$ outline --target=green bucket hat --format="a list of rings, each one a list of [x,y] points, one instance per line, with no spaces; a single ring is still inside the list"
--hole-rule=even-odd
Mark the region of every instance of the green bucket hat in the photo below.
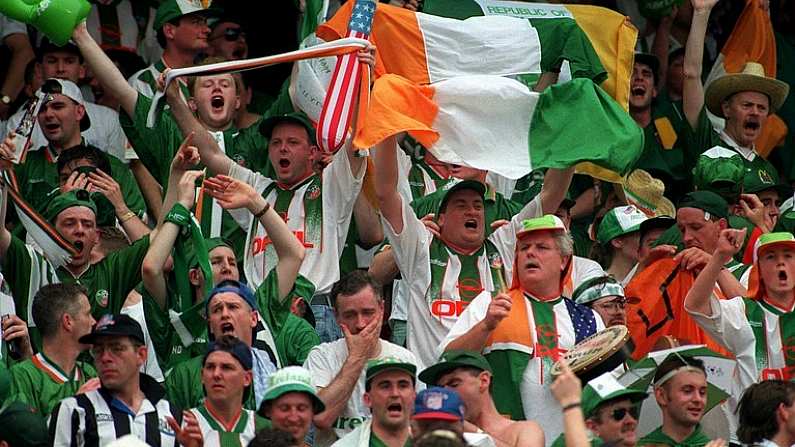
[[[439,380],[442,376],[455,369],[462,367],[472,367],[492,373],[491,366],[485,358],[481,354],[474,351],[464,350],[452,350],[442,353],[437,363],[419,373],[419,379],[430,386],[437,386]]]
[[[731,202],[735,202],[741,192],[745,176],[745,165],[743,159],[737,152],[717,146],[706,151],[699,156],[693,169],[693,180],[695,189],[713,191]]]
[[[756,264],[761,250],[777,246],[787,246],[795,248],[795,237],[792,233],[786,232],[776,232],[763,234],[756,241],[754,249],[754,264]]]
[[[598,243],[604,245],[616,238],[634,232],[639,231],[641,223],[649,218],[633,205],[615,207],[606,213],[602,219],[599,225],[596,237]]]
[[[97,209],[95,202],[90,198],[90,194],[87,190],[77,189],[54,197],[49,203],[44,213],[44,218],[53,223],[54,223],[56,217],[64,210],[73,207],[82,206],[90,208],[96,217]]]
[[[28,405],[20,402],[12,402],[3,406],[0,410],[0,427],[2,427],[2,434],[0,434],[0,439],[6,442],[9,446],[14,447],[20,446],[31,447],[48,446],[49,444],[47,425],[44,418],[32,408]]]
[[[554,215],[543,215],[545,216],[523,220],[521,228],[517,233],[517,238],[519,238],[530,233],[538,231],[567,231],[566,228],[561,219]]]
[[[636,302],[640,299],[626,297],[623,286],[613,278],[609,276],[599,276],[587,280],[581,283],[572,293],[572,298],[577,304],[588,305],[602,298],[610,296],[618,296]]]
[[[725,199],[716,193],[711,191],[702,191],[689,192],[683,197],[678,206],[678,209],[685,208],[692,208],[699,209],[705,212],[705,219],[709,219],[711,215],[720,218],[728,218],[728,204]]]
[[[310,144],[316,144],[316,132],[315,127],[304,112],[293,112],[291,113],[283,114],[270,117],[262,121],[259,127],[260,133],[267,138],[270,139],[274,128],[279,124],[287,122],[297,124],[304,127],[308,133]]]
[[[277,399],[283,395],[292,392],[301,392],[309,395],[313,403],[313,409],[315,414],[322,413],[325,409],[325,405],[322,400],[318,397],[315,387],[312,385],[311,374],[307,369],[299,366],[288,366],[278,370],[269,376],[268,383],[268,388],[259,409],[259,414],[264,414],[264,407],[272,401]]]
[[[369,385],[370,381],[378,375],[384,372],[392,370],[397,370],[406,372],[410,374],[413,380],[416,378],[416,365],[404,361],[393,357],[385,357],[367,361],[366,369],[365,384]]]
[[[583,414],[586,419],[592,417],[599,406],[609,401],[621,398],[630,400],[633,404],[638,403],[645,399],[649,395],[645,392],[627,388],[620,384],[617,379],[613,377],[612,373],[608,372],[588,382],[583,389],[581,398]]]
[[[195,13],[202,13],[208,15],[217,15],[220,10],[212,8],[205,8],[202,1],[198,0],[164,0],[157,9],[153,25],[153,29],[157,31],[161,29],[165,23],[182,16]]]

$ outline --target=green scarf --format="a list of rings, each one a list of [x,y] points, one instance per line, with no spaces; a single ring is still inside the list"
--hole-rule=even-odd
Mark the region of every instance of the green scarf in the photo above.
[[[746,317],[754,335],[755,341],[755,363],[761,379],[777,378],[784,380],[790,380],[795,377],[795,357],[787,355],[788,349],[787,340],[795,340],[795,312],[785,312],[763,301],[744,298]],[[771,370],[768,355],[767,324],[765,318],[765,309],[778,317],[779,321],[779,331],[784,352],[785,368]]]
[[[702,447],[712,440],[701,431],[700,423],[696,427],[692,434],[680,443],[678,443],[664,433],[662,431],[662,427],[658,427],[657,429],[643,437],[638,442],[637,446],[652,445],[665,445],[673,447]]]
[[[457,254],[461,267],[457,280],[458,287],[461,300],[467,303],[471,302],[485,287],[481,282],[480,272],[478,266],[480,257],[485,253],[489,261],[489,267],[491,271],[492,285],[494,291],[498,291],[502,288],[503,262],[494,244],[486,240],[481,248],[471,255],[465,255]],[[443,296],[444,279],[450,263],[450,250],[439,238],[434,238],[429,248],[430,255],[431,284],[426,297],[429,303],[438,299],[452,299],[452,297]]]

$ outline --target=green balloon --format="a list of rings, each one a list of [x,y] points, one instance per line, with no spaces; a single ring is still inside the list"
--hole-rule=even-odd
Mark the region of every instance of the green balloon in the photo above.
[[[84,20],[90,12],[91,6],[86,0],[2,0],[0,4],[0,13],[14,19],[33,26],[47,36],[49,40],[57,45],[62,46],[68,42],[76,26]]]

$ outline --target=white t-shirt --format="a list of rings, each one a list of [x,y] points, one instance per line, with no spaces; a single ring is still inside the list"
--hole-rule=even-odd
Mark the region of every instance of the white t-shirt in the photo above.
[[[25,24],[18,21],[12,19],[0,13],[0,41],[1,41],[10,35],[19,33],[23,34],[27,34],[27,28]]]
[[[119,39],[120,43],[119,48],[137,53],[139,41],[139,27],[133,14],[131,0],[121,0],[115,7],[116,11],[117,21],[120,33]],[[86,26],[89,33],[96,42],[101,45],[110,43],[102,40],[100,13],[97,5],[93,5],[91,10],[86,18]]]
[[[363,368],[360,377],[351,394],[343,411],[334,423],[333,430],[317,430],[315,436],[314,447],[327,447],[353,430],[370,417],[370,412],[363,402],[363,396],[365,392],[365,378],[366,368]],[[310,351],[303,366],[310,371],[312,378],[312,384],[317,388],[325,388],[332,382],[339,373],[348,357],[348,350],[345,338],[316,346]],[[399,359],[408,363],[417,364],[414,354],[408,350],[380,338],[381,352],[376,358],[380,359],[391,357]]]
[[[125,155],[125,149],[128,144],[126,137],[121,128],[119,121],[118,113],[110,108],[85,101],[85,108],[90,120],[90,127],[81,133],[86,143],[95,147],[123,161],[127,159]],[[31,150],[37,150],[41,147],[49,145],[37,121],[31,136]],[[7,135],[15,130],[27,109],[23,106],[8,119],[3,134]]]
[[[385,233],[390,243],[398,266],[408,287],[408,322],[407,347],[417,355],[421,367],[432,365],[437,359],[440,352],[439,345],[458,318],[460,306],[455,302],[462,301],[458,292],[458,281],[461,265],[456,254],[448,250],[449,254],[445,277],[441,285],[440,295],[446,298],[427,297],[432,284],[431,271],[431,263],[441,262],[430,257],[430,247],[434,237],[418,218],[405,200],[401,199],[402,207],[403,231],[398,235],[387,220],[382,217]],[[494,231],[487,239],[493,243],[502,259],[505,285],[510,285],[512,273],[516,236],[516,231],[520,229],[523,220],[541,216],[542,211],[540,196],[531,201],[507,224]],[[478,261],[481,286],[485,289],[480,294],[490,294],[494,289],[490,264],[496,260],[489,260],[485,251]]]
[[[314,182],[303,183],[297,188],[288,209],[286,223],[301,241],[313,240],[313,236],[306,234],[312,230],[306,222],[319,217],[307,215],[304,204],[304,197],[309,193],[308,200],[312,200],[312,195],[318,194],[322,199],[322,215],[320,244],[306,244],[306,254],[300,269],[301,274],[314,284],[317,294],[327,293],[340,276],[339,260],[346,238],[352,215],[353,206],[361,188],[366,166],[362,164],[360,172],[355,175],[351,170],[347,148],[343,147],[338,151],[333,160],[322,172],[322,185],[319,191],[313,189]],[[253,288],[257,288],[276,264],[277,258],[266,257],[265,246],[269,240],[263,227],[249,212],[242,215],[233,215],[241,227],[247,230],[244,266],[246,277]],[[276,181],[232,162],[229,176],[250,184],[260,195]],[[271,206],[275,206],[278,186],[265,197]]]
[[[533,356],[531,351],[531,357],[524,371],[520,390],[523,408],[526,419],[538,422],[544,429],[547,447],[551,444],[563,430],[562,412],[559,404],[550,391],[543,373],[543,361],[541,357]],[[468,306],[442,342],[441,349],[457,338],[465,334],[474,326],[485,318],[491,299],[491,294],[481,294]],[[558,347],[565,350],[573,347],[576,343],[575,323],[572,319],[564,300],[560,300],[553,308],[558,339]],[[534,346],[536,342],[536,328],[529,300],[525,295],[525,303],[528,307],[528,330]],[[605,328],[602,318],[596,313],[591,311],[595,319],[597,332]]]

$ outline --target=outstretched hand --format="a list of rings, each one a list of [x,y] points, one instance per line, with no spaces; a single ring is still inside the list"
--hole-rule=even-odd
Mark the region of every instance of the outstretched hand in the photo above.
[[[232,209],[247,208],[258,193],[248,184],[228,176],[224,175],[219,175],[205,180],[204,184],[207,193],[217,201],[221,207],[228,210]]]
[[[183,411],[183,417],[184,425],[182,428],[173,417],[167,416],[167,423],[175,433],[176,440],[180,445],[188,447],[203,447],[203,436],[196,417],[191,411]]]
[[[192,132],[188,134],[179,147],[171,164],[171,168],[172,172],[179,172],[186,171],[198,165],[200,161],[200,157],[198,148],[192,144],[194,133]]]

